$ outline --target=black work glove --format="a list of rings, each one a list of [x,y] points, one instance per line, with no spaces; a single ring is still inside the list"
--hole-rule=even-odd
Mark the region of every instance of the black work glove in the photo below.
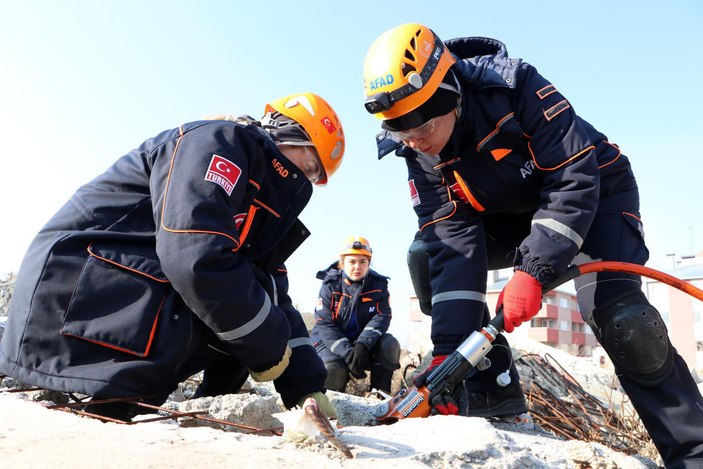
[[[352,376],[357,379],[361,379],[366,378],[366,369],[370,368],[370,360],[368,348],[362,343],[357,342],[354,347],[351,353],[347,356],[346,361]]]
[[[468,411],[468,394],[466,389],[464,379],[454,386],[452,393],[448,394],[444,393],[444,383],[440,383],[434,387],[429,396],[429,401],[432,407],[432,414],[453,415],[467,415]],[[433,359],[430,365],[413,379],[413,384],[418,388],[424,386],[427,379],[432,372],[446,359],[447,355],[437,355]]]

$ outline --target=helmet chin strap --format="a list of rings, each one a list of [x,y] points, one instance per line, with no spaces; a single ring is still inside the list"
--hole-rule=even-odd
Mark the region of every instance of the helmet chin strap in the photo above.
[[[450,84],[443,81],[438,85],[438,88],[446,89],[447,90],[452,91],[461,96],[461,87],[460,83],[456,77],[452,70],[448,70],[447,75],[451,76],[454,82],[454,86]]]
[[[461,116],[462,110],[461,104],[462,100],[461,86],[459,81],[453,72],[454,71],[450,70],[446,73],[451,77],[454,82],[454,86],[444,81],[439,84],[438,88],[446,89],[455,93],[458,95],[457,104],[455,110],[456,120],[458,121]]]

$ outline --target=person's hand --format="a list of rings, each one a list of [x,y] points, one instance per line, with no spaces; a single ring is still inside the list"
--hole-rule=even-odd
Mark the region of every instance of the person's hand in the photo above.
[[[528,321],[537,314],[541,307],[542,301],[542,285],[532,276],[522,271],[517,270],[500,293],[496,307],[496,311],[503,305],[504,325],[504,330],[509,333],[524,322]]]
[[[287,344],[283,356],[280,362],[269,369],[258,372],[250,369],[249,371],[250,375],[254,381],[259,382],[272,381],[278,378],[285,370],[287,368],[292,350]]]
[[[298,405],[302,407],[308,398],[313,398],[316,402],[319,408],[328,418],[333,419],[337,419],[338,417],[336,410],[334,406],[330,401],[326,394],[318,391],[307,395],[300,400]]]
[[[346,361],[348,365],[350,373],[354,378],[361,379],[366,378],[366,372],[364,371],[370,367],[369,349],[362,343],[356,342],[352,351],[347,357]]]
[[[456,386],[453,393],[449,394],[445,394],[442,392],[445,387],[441,382],[431,393],[429,399],[434,414],[451,415],[457,415],[462,413],[461,407],[468,409],[468,397],[463,382]],[[414,378],[413,383],[418,388],[424,386],[426,381],[429,376],[436,368],[442,364],[448,355],[436,355],[428,367],[421,373]]]

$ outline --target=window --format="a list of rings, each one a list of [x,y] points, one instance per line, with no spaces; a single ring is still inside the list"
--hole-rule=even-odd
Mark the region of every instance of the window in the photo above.
[[[551,319],[541,318],[536,318],[531,320],[531,326],[533,327],[537,327],[554,328],[555,326],[555,320]]]
[[[564,320],[560,320],[560,330],[567,331],[571,330],[570,329],[569,326],[569,322]]]
[[[571,305],[570,299],[567,297],[559,297],[559,306],[563,308],[570,308],[570,303]]]

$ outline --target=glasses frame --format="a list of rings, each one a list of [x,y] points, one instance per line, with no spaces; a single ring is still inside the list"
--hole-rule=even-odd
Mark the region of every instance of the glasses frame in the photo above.
[[[314,149],[308,146],[303,146],[307,156],[304,162],[304,166],[302,170],[305,175],[311,183],[316,184],[323,179],[324,172],[324,168],[319,157]]]
[[[417,127],[412,129],[401,131],[389,131],[390,134],[399,140],[404,141],[421,138],[424,139],[433,134],[436,130],[439,120],[442,116],[437,116]]]

